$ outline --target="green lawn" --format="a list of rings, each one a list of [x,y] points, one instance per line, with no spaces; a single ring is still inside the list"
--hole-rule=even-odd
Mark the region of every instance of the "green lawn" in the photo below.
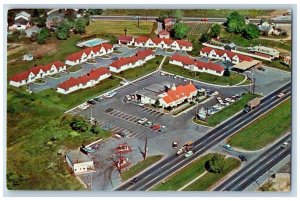
[[[80,65],[74,65],[76,66],[72,66],[67,69],[68,72],[76,72],[84,68]]]
[[[232,9],[182,9],[180,10],[183,11],[183,16],[188,17],[206,17],[204,18],[211,17],[227,17],[229,13],[235,11]],[[122,16],[127,15],[136,16],[140,16],[144,18],[147,16],[145,15],[152,16],[158,16],[162,10],[158,9],[146,9],[148,10],[142,9],[105,9],[102,15],[116,15],[116,16],[120,15]],[[239,9],[239,13],[242,15],[250,17],[256,17],[268,15],[275,10],[248,9]]]
[[[189,78],[195,79],[203,82],[220,85],[234,85],[239,83],[243,81],[245,78],[243,75],[233,72],[232,71],[230,77],[220,76],[218,76],[206,73],[201,73],[197,72],[195,78],[195,72],[190,71],[182,67],[171,64],[164,64],[162,68],[165,71],[175,74],[183,76]]]
[[[144,65],[130,69],[129,69],[118,74],[117,75],[124,78],[128,80],[134,80],[145,75],[150,73],[158,69],[158,67],[161,62],[163,58],[163,56],[156,56],[156,58],[154,58],[146,62]]]
[[[203,121],[197,119],[193,119],[194,122],[200,124],[210,126],[215,126],[220,123],[224,121],[238,112],[241,111],[248,102],[258,96],[259,95],[254,94],[246,93],[248,94],[244,94],[241,99],[233,103],[222,110],[209,117],[208,116],[208,121],[207,123]]]
[[[284,65],[282,60],[275,60],[271,62],[267,61],[262,61],[263,64],[267,66],[276,68],[282,70],[286,71],[291,72],[291,67],[289,67],[285,65]]]
[[[227,158],[225,163],[223,172],[219,173],[220,174],[215,173],[207,172],[201,177],[197,180],[182,190],[185,191],[204,191],[206,190],[221,179],[233,170],[237,168],[241,165],[241,161],[235,158]]]
[[[173,115],[177,115],[186,110],[194,106],[196,103],[192,102],[191,102],[187,104],[183,107],[181,107],[181,108],[176,110],[175,108],[175,111],[171,114]]]
[[[247,150],[255,150],[260,149],[264,147],[268,144],[279,138],[282,135],[290,128],[291,124],[291,101],[292,100],[288,99],[275,108],[270,111],[266,114],[262,116],[255,121],[250,124],[237,133],[232,136],[228,139],[228,143],[232,146]]]
[[[175,191],[179,189],[188,183],[192,180],[200,175],[206,171],[205,167],[205,163],[209,160],[215,155],[218,155],[214,153],[210,153],[210,154],[205,155],[198,159],[194,161],[179,171],[172,175],[168,178],[166,179],[164,184],[159,184],[153,187],[151,190],[156,191]],[[215,176],[213,176],[207,177],[206,183],[211,185],[221,178],[228,173],[226,172],[227,173],[221,174],[208,173],[213,175]],[[236,159],[227,158],[226,161],[225,167],[229,168],[231,170],[237,167],[236,164]],[[223,157],[225,157],[224,154]]]
[[[150,156],[145,159],[147,160],[144,160],[133,166],[130,169],[123,172],[122,171],[121,177],[123,181],[125,181],[133,177],[150,166],[158,161],[162,158],[162,155],[156,155],[154,156]]]
[[[86,34],[108,34],[117,36],[122,35],[124,35],[124,30],[126,27],[127,31],[127,35],[132,35],[137,36],[142,35],[149,36],[153,31],[153,26],[155,26],[155,22],[145,21],[140,21],[139,27],[136,25],[138,25],[137,20],[131,21],[110,21],[98,20],[94,22],[91,22],[90,26],[86,27]]]

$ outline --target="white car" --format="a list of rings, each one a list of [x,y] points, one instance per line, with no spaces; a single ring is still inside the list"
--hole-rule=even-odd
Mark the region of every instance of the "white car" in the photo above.
[[[131,101],[132,100],[130,95],[127,95],[125,96],[128,101]]]
[[[120,83],[121,86],[125,86],[129,84],[130,82],[126,80],[122,81]]]
[[[279,98],[283,97],[284,95],[284,93],[280,93],[276,96]]]
[[[141,119],[136,123],[141,124],[145,124],[143,123],[147,122],[148,119],[146,118],[142,118],[144,119]]]
[[[185,155],[184,154],[185,158],[187,158],[193,155],[193,151],[189,150],[191,151],[188,151]]]
[[[219,94],[219,92],[217,91],[216,91],[211,94],[215,96]]]
[[[166,74],[163,72],[160,73],[161,76],[165,76]]]

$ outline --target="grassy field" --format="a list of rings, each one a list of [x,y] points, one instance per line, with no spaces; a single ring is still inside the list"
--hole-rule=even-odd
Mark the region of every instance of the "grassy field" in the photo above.
[[[278,106],[256,120],[228,139],[228,143],[232,146],[240,148],[247,150],[255,150],[260,149],[264,147],[268,144],[279,138],[282,135],[290,128],[291,124],[291,101],[292,100],[288,99]]]
[[[189,35],[197,35],[199,38],[201,35],[202,34],[208,32],[208,31],[210,28],[212,24],[210,23],[199,23],[193,22],[195,23],[186,23],[189,27],[190,28]]]
[[[223,172],[219,173],[219,174],[208,172],[207,172],[201,177],[191,184],[182,190],[185,191],[204,191],[206,190],[225,176],[233,170],[237,168],[241,165],[241,161],[235,158],[227,158],[225,163]]]
[[[155,187],[150,190],[155,191],[175,191],[179,189],[188,183],[192,180],[206,171],[205,167],[205,163],[209,160],[215,155],[217,155],[218,154],[210,153],[194,161],[179,171],[172,175],[168,178],[166,179],[164,184],[159,184],[155,186]],[[236,163],[240,162],[236,159],[228,158],[227,157],[225,165],[226,169],[225,172],[224,174],[219,174],[209,173],[208,175],[210,176],[205,176],[206,174],[204,176],[207,178],[205,182],[207,188],[211,185],[213,184],[227,174],[230,171],[226,171],[227,170],[231,170],[237,167]],[[224,155],[221,156],[225,157]]]
[[[91,24],[86,29],[86,34],[108,34],[117,36],[122,35],[124,35],[124,30],[126,27],[127,31],[127,35],[131,35],[136,36],[143,35],[148,36],[154,31],[156,27],[156,23],[152,22],[140,21],[140,24],[138,28],[137,20],[131,21],[107,21],[97,20],[99,21],[91,22]]]
[[[150,156],[145,159],[147,160],[144,160],[133,166],[130,169],[123,172],[122,171],[121,177],[123,181],[125,181],[133,177],[150,166],[158,161],[162,158],[162,155],[156,155],[154,156]]]
[[[232,9],[185,9],[181,9],[183,12],[183,16],[188,17],[227,17],[229,13],[235,11]],[[146,9],[148,10],[140,9],[105,9],[102,15],[114,15],[118,16],[119,15],[121,16],[128,15],[146,17],[146,15],[151,16],[158,16],[162,10],[158,9]],[[241,9],[240,8],[239,13],[245,16],[251,17],[255,17],[268,15],[274,11],[275,10],[270,10],[250,9]]]
[[[208,118],[207,123],[203,121],[197,119],[193,119],[194,122],[200,124],[210,126],[215,126],[220,123],[224,121],[233,115],[242,110],[247,103],[251,100],[258,96],[259,95],[253,94],[248,93],[244,95],[243,95],[241,99],[233,103],[217,113],[209,117]]]
[[[220,37],[224,42],[228,42],[229,43],[234,42],[236,45],[241,46],[247,47],[259,45],[265,46],[273,48],[279,48],[279,52],[281,48],[282,49],[289,51],[291,51],[291,40],[282,41],[284,42],[270,40],[260,39],[249,40],[245,38],[240,34],[230,33],[226,31],[224,26],[222,26]]]
[[[157,69],[163,58],[163,56],[155,56],[157,57],[153,59],[148,61],[142,66],[130,69],[122,72],[118,74],[117,75],[124,78],[128,80],[134,80],[145,75],[154,71]]]
[[[263,64],[267,66],[276,68],[282,70],[286,71],[291,72],[292,68],[285,65],[284,65],[282,60],[275,60],[271,62],[267,61],[262,61]]]
[[[232,71],[230,77],[220,76],[213,75],[206,73],[196,73],[196,78],[195,76],[195,72],[190,71],[182,67],[171,64],[164,64],[162,68],[164,70],[171,73],[183,76],[188,78],[192,78],[203,82],[220,85],[234,85],[239,83],[243,81],[244,80],[244,76],[240,74],[233,72]]]

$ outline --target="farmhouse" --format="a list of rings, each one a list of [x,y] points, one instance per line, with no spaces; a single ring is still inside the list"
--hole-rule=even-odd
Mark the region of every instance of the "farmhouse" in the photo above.
[[[210,62],[205,62],[194,60],[188,56],[183,56],[178,54],[174,54],[176,55],[171,56],[168,63],[180,66],[192,71],[201,72],[203,72],[219,76],[222,76],[224,73],[224,68],[221,66],[217,64]]]
[[[93,58],[97,56],[100,56],[114,52],[113,51],[113,46],[107,43],[103,43],[103,44],[97,46],[91,47],[86,48],[78,52],[72,54],[67,57],[65,63],[72,66],[75,65],[85,62],[89,59]]]
[[[74,173],[75,175],[77,174],[81,174],[86,173],[92,171],[96,170],[95,169],[93,161],[89,156],[84,154],[79,151],[75,151],[71,150],[72,151],[67,152],[65,157],[67,163]]]
[[[123,44],[128,45],[133,45],[134,43],[134,38],[131,36],[119,36],[118,39],[118,43],[119,45]]]
[[[10,80],[9,84],[13,86],[18,87],[32,82],[36,80],[37,79],[42,78],[46,76],[55,74],[63,71],[66,70],[66,66],[63,62],[59,61],[55,61],[51,63],[44,66],[42,65],[35,66],[31,68],[27,71],[14,75]]]
[[[9,27],[9,30],[24,30],[28,28],[29,26],[30,28],[30,23],[31,15],[24,11],[23,11],[19,13],[15,16],[14,23],[13,25]]]
[[[170,32],[173,28],[174,24],[175,26],[176,20],[173,18],[167,18],[165,19],[164,20],[164,24],[165,30],[169,31]]]
[[[139,36],[141,37],[136,38],[134,44],[135,46],[140,47],[154,47],[154,44],[151,38],[143,36]]]
[[[138,51],[136,54],[130,57],[122,57],[115,61],[109,65],[109,68],[111,72],[119,73],[128,69],[143,65],[147,61],[154,58],[155,56],[154,52],[153,51],[149,49],[145,49],[145,50]]]
[[[161,99],[159,100],[162,107],[166,108],[169,107],[175,107],[183,102],[191,100],[193,97],[197,95],[197,90],[196,88],[192,83],[185,85],[180,85],[176,87],[175,84],[166,92],[161,95]]]
[[[57,92],[60,93],[64,94],[68,94],[77,90],[95,86],[97,84],[102,80],[103,80],[111,76],[111,75],[110,71],[107,68],[103,67],[99,67],[101,68],[93,69],[88,73],[85,75],[76,78],[72,77],[71,77],[67,80],[61,83],[57,86]]]

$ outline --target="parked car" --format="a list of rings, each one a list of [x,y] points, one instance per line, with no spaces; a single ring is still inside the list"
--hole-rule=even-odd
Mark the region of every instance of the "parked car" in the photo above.
[[[129,133],[129,131],[125,131],[127,130],[121,132],[115,133],[121,136],[122,137],[127,137]]]
[[[141,119],[136,123],[141,124],[145,124],[143,123],[147,122],[148,119],[147,118],[143,118]]]
[[[238,156],[239,158],[242,162],[247,161],[246,157],[244,155],[240,155]]]
[[[258,70],[265,71],[265,68],[261,67],[258,67]]]
[[[193,151],[191,150],[187,152],[184,156],[186,158],[187,158],[193,155]]]
[[[155,124],[150,127],[152,130],[156,130],[160,129],[161,126],[159,124]]]
[[[87,103],[93,105],[97,104],[96,103],[94,100],[88,100]]]
[[[289,142],[285,142],[280,146],[283,148],[287,148],[289,146]]]
[[[218,95],[220,93],[217,91],[215,91],[211,94],[214,96]]]
[[[200,21],[208,21],[208,18],[201,18]]]
[[[283,97],[285,94],[284,93],[280,93],[276,96],[279,98]]]
[[[172,144],[172,148],[178,148],[178,142],[176,141],[175,140]]]
[[[183,79],[184,82],[187,82],[187,79]]]
[[[107,124],[105,125],[101,128],[105,131],[110,130],[112,128],[112,124]]]
[[[178,76],[177,75],[173,75],[173,79],[176,79]]]
[[[113,111],[113,109],[111,108],[109,108],[105,110],[105,113],[109,113]]]
[[[129,84],[130,82],[126,80],[122,81],[120,83],[121,86],[125,86]]]
[[[224,148],[229,151],[233,151],[233,148],[228,144],[224,145],[223,144],[223,148]]]
[[[141,180],[141,177],[135,177],[137,178],[133,178],[130,182],[132,184],[134,184]]]
[[[143,126],[147,127],[151,127],[153,124],[153,123],[149,121],[149,122],[144,123]]]
[[[142,107],[146,104],[143,103],[139,103],[138,105]]]
[[[132,99],[130,95],[126,95],[125,97],[127,101],[131,101]]]
[[[160,73],[161,76],[165,76],[166,74],[163,72]]]
[[[165,132],[167,130],[166,126],[162,126],[157,130],[160,132]]]

